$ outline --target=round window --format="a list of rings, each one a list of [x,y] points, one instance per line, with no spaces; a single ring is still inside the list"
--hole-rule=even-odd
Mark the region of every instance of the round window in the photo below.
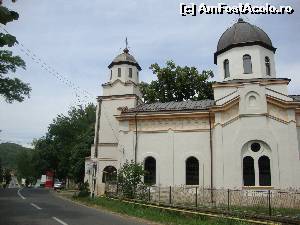
[[[252,143],[251,146],[251,150],[254,152],[258,152],[261,148],[260,144],[255,142],[256,143]]]

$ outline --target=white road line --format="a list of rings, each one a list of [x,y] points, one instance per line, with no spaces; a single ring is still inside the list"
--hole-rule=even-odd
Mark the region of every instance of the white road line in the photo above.
[[[18,190],[17,194],[24,200],[27,199],[19,192],[24,188],[22,188]]]
[[[56,217],[51,217],[58,222],[63,225],[68,225],[68,224],[61,220]]]
[[[39,210],[43,209],[41,208],[35,204],[33,203],[29,204]]]

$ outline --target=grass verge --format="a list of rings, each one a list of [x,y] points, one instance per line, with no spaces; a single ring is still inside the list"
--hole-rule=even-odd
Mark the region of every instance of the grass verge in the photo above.
[[[115,212],[148,220],[165,224],[184,225],[230,225],[242,225],[251,224],[241,221],[236,221],[223,218],[212,218],[205,216],[199,215],[188,215],[176,212],[164,210],[137,205],[132,204],[120,201],[121,200],[114,200],[103,197],[97,197],[93,199],[89,197],[73,197],[72,199],[83,203],[90,206],[97,206]]]

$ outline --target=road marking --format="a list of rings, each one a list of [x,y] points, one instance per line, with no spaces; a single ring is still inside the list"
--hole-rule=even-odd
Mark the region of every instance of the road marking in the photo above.
[[[43,208],[41,208],[35,204],[33,203],[29,204],[31,205],[37,209],[40,210]]]
[[[22,188],[18,190],[17,194],[24,200],[27,199],[19,192],[24,188]]]
[[[51,217],[58,222],[63,225],[68,225],[68,224],[61,220],[56,217]]]

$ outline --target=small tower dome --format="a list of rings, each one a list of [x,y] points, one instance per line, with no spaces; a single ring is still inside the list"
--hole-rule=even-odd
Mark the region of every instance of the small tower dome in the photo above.
[[[217,50],[214,55],[214,61],[218,66],[220,75],[226,80],[237,79],[257,78],[270,77],[275,77],[274,53],[276,52],[276,48],[274,47],[270,38],[262,29],[245,21],[240,17],[237,22],[223,33],[218,41]]]
[[[122,51],[124,52],[115,57],[108,67],[110,70],[110,81],[108,82],[114,82],[115,80],[119,80],[124,82],[131,81],[135,83],[139,83],[139,71],[141,71],[141,67],[140,66],[133,56],[129,54],[129,50],[127,47],[127,41],[126,44],[126,48]]]

